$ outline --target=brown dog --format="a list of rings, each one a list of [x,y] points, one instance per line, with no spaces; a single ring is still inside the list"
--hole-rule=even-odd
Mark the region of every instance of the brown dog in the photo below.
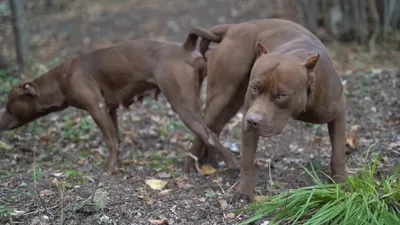
[[[222,40],[208,58],[207,89],[205,116],[205,121],[208,127],[217,134],[229,120],[244,105],[245,114],[242,125],[241,167],[240,182],[237,193],[241,198],[252,200],[255,181],[255,167],[254,162],[259,136],[270,137],[281,133],[288,122],[292,119],[313,123],[322,124],[327,122],[332,146],[331,167],[331,172],[335,181],[344,181],[346,176],[344,146],[346,119],[346,104],[341,80],[336,71],[327,50],[318,38],[302,26],[289,21],[277,19],[265,19],[236,24],[226,24],[213,27],[208,30],[213,34],[220,36]],[[213,152],[205,148],[201,140],[197,139],[190,152],[200,158],[215,156]],[[200,52],[204,55],[210,43],[207,37],[203,37],[200,43]],[[186,170],[191,170],[191,159],[187,159]]]
[[[160,90],[164,94],[174,110],[188,127],[211,148],[215,148],[229,165],[237,163],[230,152],[219,143],[217,137],[205,125],[200,109],[200,87],[205,75],[205,63],[204,58],[193,55],[198,37],[202,32],[200,29],[189,34],[184,44],[151,40],[136,40],[93,51],[65,61],[33,81],[27,82],[14,86],[8,96],[8,102],[7,109],[0,119],[0,131],[13,129],[53,112],[62,110],[69,106],[85,110],[89,113],[102,132],[109,154],[105,167],[106,171],[111,172],[116,168],[118,156],[119,136],[116,110],[121,105],[127,107],[135,101],[139,101],[146,96],[156,98]],[[212,34],[202,33],[211,40],[221,40]]]

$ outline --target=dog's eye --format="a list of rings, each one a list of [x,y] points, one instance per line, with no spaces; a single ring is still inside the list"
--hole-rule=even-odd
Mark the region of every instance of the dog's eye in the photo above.
[[[283,93],[278,93],[276,97],[278,99],[285,99],[283,98],[287,97],[287,95]]]
[[[258,89],[255,85],[251,85],[250,88],[250,89],[253,94],[257,94],[258,93]]]

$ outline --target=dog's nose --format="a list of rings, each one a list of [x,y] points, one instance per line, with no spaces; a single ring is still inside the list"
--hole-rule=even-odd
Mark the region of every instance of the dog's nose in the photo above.
[[[248,124],[252,126],[253,127],[257,127],[257,125],[261,122],[262,118],[262,116],[258,114],[254,113],[249,113],[251,114],[248,114],[246,119]]]

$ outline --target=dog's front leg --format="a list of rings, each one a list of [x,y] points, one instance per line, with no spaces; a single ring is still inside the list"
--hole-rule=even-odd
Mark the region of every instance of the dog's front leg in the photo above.
[[[253,200],[253,194],[255,183],[256,173],[256,169],[254,161],[258,143],[259,138],[259,134],[255,131],[244,131],[244,125],[245,121],[242,121],[241,144],[241,163],[240,180],[238,188],[236,194],[235,199],[243,199],[249,202]],[[244,119],[247,117],[243,117]]]
[[[85,105],[85,108],[89,113],[101,131],[107,148],[109,151],[109,156],[107,160],[104,165],[105,172],[111,173],[116,169],[118,160],[118,140],[112,119],[106,106],[103,99],[99,100],[91,100],[93,101],[88,100]]]
[[[328,129],[331,142],[332,150],[330,167],[331,171],[331,175],[335,182],[345,182],[347,174],[346,168],[344,147],[345,145],[346,119],[346,115],[345,108],[344,106],[334,120],[328,123]],[[345,103],[342,104],[345,105]]]

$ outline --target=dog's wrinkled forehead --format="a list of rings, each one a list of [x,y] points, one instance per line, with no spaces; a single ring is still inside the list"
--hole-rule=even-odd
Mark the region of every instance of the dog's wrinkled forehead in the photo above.
[[[294,90],[298,88],[298,83],[303,83],[301,80],[306,78],[308,76],[304,76],[300,73],[306,72],[299,63],[287,60],[283,60],[279,62],[271,60],[262,60],[262,62],[255,64],[252,70],[252,75],[251,82],[257,83],[262,86],[263,90],[271,89],[275,89],[282,85],[283,85]],[[306,80],[303,81],[306,82]]]
[[[261,88],[266,89],[273,83],[275,84],[277,80],[277,74],[279,71],[279,67],[280,63],[279,62],[271,63],[260,63],[256,62],[252,70],[251,80],[252,81],[250,82],[255,84]]]

